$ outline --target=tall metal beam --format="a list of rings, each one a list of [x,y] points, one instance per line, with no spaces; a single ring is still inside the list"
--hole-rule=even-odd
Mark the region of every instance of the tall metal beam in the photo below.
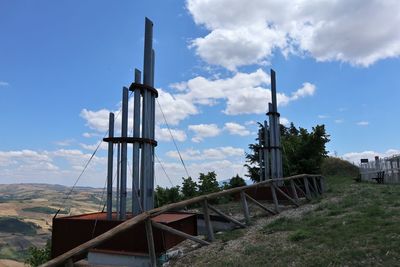
[[[154,182],[152,175],[152,160],[153,156],[152,154],[153,150],[151,145],[144,142],[142,150],[142,162],[141,185],[141,200],[143,209],[148,210],[153,208],[153,190],[152,185]],[[154,78],[153,79],[154,73],[153,69],[154,65],[154,52],[152,48],[153,30],[153,22],[146,17],[145,22],[144,56],[143,75],[143,83],[149,86],[153,86]],[[148,90],[144,90],[143,95],[143,103],[142,136],[144,138],[151,138],[152,132],[152,124],[154,123],[152,119],[152,94]]]
[[[120,199],[120,219],[123,220],[126,218],[126,210],[127,188],[127,143],[123,142],[121,146],[121,185],[120,183],[121,188],[120,193],[121,194]],[[122,115],[121,128],[121,137],[127,137],[128,133],[128,88],[124,87],[123,89],[122,102],[122,112],[121,110]]]
[[[139,142],[133,143],[132,164],[132,214],[135,215],[139,214],[141,210],[140,208],[141,206],[139,194],[139,182],[140,176],[139,167],[140,165]],[[140,135],[140,107],[141,97],[140,90],[136,89],[134,92],[133,128],[133,136],[139,139]],[[141,72],[137,69],[135,69],[135,83],[141,83]]]
[[[107,219],[110,220],[112,219],[112,201],[113,181],[113,143],[109,141],[108,146],[108,158],[107,179]],[[114,137],[114,113],[110,113],[109,116],[109,132],[108,136],[111,138]]]
[[[277,112],[277,106],[276,89],[276,77],[275,72],[272,68],[270,71],[271,82],[271,86],[272,100],[273,109],[269,111]]]

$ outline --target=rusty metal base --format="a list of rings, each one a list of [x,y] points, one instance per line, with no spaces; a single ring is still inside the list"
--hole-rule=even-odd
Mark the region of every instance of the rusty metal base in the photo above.
[[[52,242],[52,258],[62,254],[74,248],[109,230],[123,222],[120,220],[116,220],[116,214],[113,214],[113,220],[106,220],[106,213],[102,212],[73,216],[61,217],[53,219]],[[131,253],[139,253],[148,254],[148,250],[144,223],[141,223],[124,232],[116,236],[95,248],[98,249]],[[152,220],[156,222],[165,224],[188,234],[197,236],[197,219],[196,214],[179,212],[169,212],[153,217]],[[163,253],[170,248],[183,241],[185,239],[160,230],[153,227],[153,231],[155,248],[157,254]],[[132,218],[132,214],[128,214],[128,219]]]

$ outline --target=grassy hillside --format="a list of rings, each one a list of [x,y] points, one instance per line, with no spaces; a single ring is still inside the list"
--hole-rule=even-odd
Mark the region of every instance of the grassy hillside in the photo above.
[[[268,218],[259,218],[250,228],[219,234],[219,241],[191,252],[173,263],[174,266],[316,266],[400,266],[400,186],[392,185],[380,185],[372,183],[354,183],[352,173],[345,176],[331,176],[327,178],[328,190],[324,197],[294,210],[287,210],[276,216]]]
[[[20,261],[24,260],[27,249],[32,246],[40,247],[44,247],[48,239],[50,239],[52,218],[59,208],[62,208],[58,216],[65,216],[69,211],[73,214],[78,214],[98,211],[103,206],[98,204],[104,196],[101,189],[79,187],[75,189],[68,201],[64,200],[65,195],[71,188],[58,185],[36,184],[12,184],[10,185],[0,185],[0,259],[14,259]],[[0,261],[0,265],[5,264]]]

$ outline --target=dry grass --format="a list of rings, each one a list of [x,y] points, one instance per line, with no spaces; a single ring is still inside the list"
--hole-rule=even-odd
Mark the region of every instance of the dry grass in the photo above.
[[[399,266],[400,258],[400,186],[369,184],[365,183],[354,184],[350,178],[340,177],[331,177],[328,181],[330,189],[324,198],[313,203],[304,205],[299,208],[285,211],[277,216],[260,218],[254,222],[252,226],[244,230],[236,230],[232,232],[223,234],[223,238],[209,246],[200,248],[187,253],[177,260],[171,262],[171,266]]]

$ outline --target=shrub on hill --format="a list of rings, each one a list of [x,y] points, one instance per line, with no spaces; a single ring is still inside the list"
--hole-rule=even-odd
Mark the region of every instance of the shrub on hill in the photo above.
[[[321,167],[321,174],[327,176],[349,176],[354,177],[358,175],[359,171],[358,167],[351,163],[345,160],[335,157],[328,157],[323,160]]]
[[[321,165],[323,161],[327,156],[328,152],[326,149],[326,145],[330,140],[324,125],[317,125],[310,131],[302,127],[296,128],[292,122],[289,127],[287,127],[280,125],[281,138],[283,167],[283,175],[288,176],[305,173],[312,174],[317,174],[321,172]],[[260,148],[257,137],[257,142],[248,146],[252,153],[246,154],[246,162],[245,167],[247,167],[248,172],[247,176],[253,181],[256,182],[260,181],[259,168],[259,152]],[[264,126],[259,123],[260,130],[264,132]]]

